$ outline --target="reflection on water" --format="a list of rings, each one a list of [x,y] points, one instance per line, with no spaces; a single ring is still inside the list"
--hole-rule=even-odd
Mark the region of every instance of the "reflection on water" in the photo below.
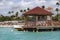
[[[48,32],[27,32],[17,31],[16,29],[12,28],[0,28],[0,40],[60,40],[60,31]]]

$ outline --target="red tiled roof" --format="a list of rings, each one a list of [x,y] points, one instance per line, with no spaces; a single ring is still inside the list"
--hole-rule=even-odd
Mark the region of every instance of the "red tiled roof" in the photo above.
[[[34,9],[30,10],[29,11],[24,13],[24,15],[52,15],[52,13],[39,7],[35,7]]]

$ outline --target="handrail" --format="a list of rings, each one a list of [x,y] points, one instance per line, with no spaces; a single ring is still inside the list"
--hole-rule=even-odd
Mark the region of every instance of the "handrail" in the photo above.
[[[52,26],[60,26],[60,23],[59,22],[49,21],[39,21],[35,22],[27,22],[26,26],[29,27],[36,27],[36,25],[39,26],[47,26],[45,27]]]

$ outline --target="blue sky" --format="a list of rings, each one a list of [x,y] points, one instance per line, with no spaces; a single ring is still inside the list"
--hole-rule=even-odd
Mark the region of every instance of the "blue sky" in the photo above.
[[[13,9],[14,12],[18,11],[22,9],[30,8],[31,9],[37,6],[42,7],[40,6],[45,5],[46,9],[49,5],[50,6],[54,9],[51,11],[55,14],[56,14],[55,9],[57,6],[56,7],[56,2],[60,2],[60,0],[0,0],[0,16],[2,14],[6,16],[9,15],[8,12],[8,11],[12,11]],[[23,14],[19,12],[19,15]],[[60,7],[59,6],[59,8],[60,8]],[[14,14],[14,13],[13,12],[13,14]]]

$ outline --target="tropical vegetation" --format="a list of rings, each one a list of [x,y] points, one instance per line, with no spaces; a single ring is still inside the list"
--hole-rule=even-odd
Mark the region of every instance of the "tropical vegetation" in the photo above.
[[[15,11],[10,11],[7,13],[11,16],[8,16],[0,15],[0,22],[5,21],[11,21],[15,20],[19,21],[20,20],[24,20],[23,16],[25,15],[19,16],[18,17],[19,13],[18,11],[16,12],[15,13],[14,15],[10,15],[14,13],[14,12]],[[57,13],[58,14],[54,16],[51,18],[55,21],[60,21],[60,17],[59,10],[59,5],[60,5],[58,1],[56,4],[58,6],[55,10]],[[27,11],[31,9],[29,8],[23,10],[21,9],[20,11],[22,14]],[[44,9],[45,7],[43,4],[42,8]],[[29,19],[28,16],[27,19]]]

